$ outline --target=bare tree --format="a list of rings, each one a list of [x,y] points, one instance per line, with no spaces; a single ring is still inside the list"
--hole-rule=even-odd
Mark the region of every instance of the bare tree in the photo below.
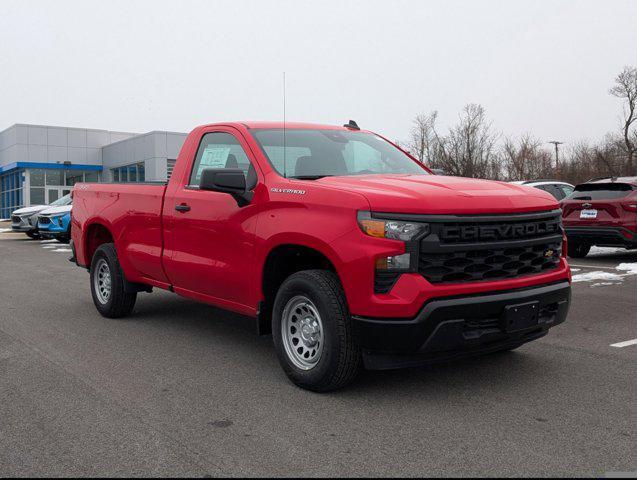
[[[496,146],[498,135],[493,132],[490,122],[487,121],[484,108],[476,104],[468,104],[462,110],[458,124],[451,128],[446,136],[439,135],[434,128],[436,143],[436,167],[441,168],[451,175],[479,178],[492,178],[496,179],[501,177],[501,165]]]
[[[555,173],[552,163],[552,158],[550,153],[543,148],[543,143],[538,139],[529,134],[525,134],[517,141],[511,138],[505,139],[502,149],[502,157],[504,171],[508,180],[528,180],[554,177]]]
[[[437,120],[438,112],[433,111],[427,114],[421,114],[417,115],[413,122],[413,125],[407,145],[409,152],[421,162],[431,167],[434,167],[435,159],[436,144],[435,125]]]
[[[611,95],[624,100],[623,111],[623,120],[622,133],[625,153],[626,155],[626,174],[634,176],[635,172],[633,160],[637,151],[637,130],[634,129],[634,125],[637,120],[637,68],[627,66],[615,77],[615,84],[609,91]]]

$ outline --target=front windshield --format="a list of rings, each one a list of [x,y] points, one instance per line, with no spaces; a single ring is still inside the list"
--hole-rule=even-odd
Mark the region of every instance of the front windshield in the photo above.
[[[421,175],[428,174],[428,171],[400,150],[376,135],[357,131],[295,129],[285,130],[285,156],[284,152],[284,129],[256,129],[251,131],[277,173],[290,178],[312,179],[328,176],[361,175],[366,174],[414,174]]]
[[[71,196],[72,195],[68,194],[51,203],[50,206],[63,206],[70,205],[72,202]]]

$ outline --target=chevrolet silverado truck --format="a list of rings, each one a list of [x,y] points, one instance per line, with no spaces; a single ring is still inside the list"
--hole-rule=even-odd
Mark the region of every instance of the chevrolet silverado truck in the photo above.
[[[254,318],[258,334],[271,334],[282,369],[296,385],[315,391],[329,391],[347,385],[362,367],[373,369],[399,368],[512,349],[541,337],[566,318],[570,301],[570,276],[559,207],[552,195],[537,189],[499,182],[435,175],[395,144],[350,122],[342,127],[295,123],[250,122],[212,124],[196,128],[187,136],[168,184],[77,184],[73,191],[72,230],[73,261],[89,270],[93,302],[104,317],[122,317],[132,312],[137,294],[157,287]]]

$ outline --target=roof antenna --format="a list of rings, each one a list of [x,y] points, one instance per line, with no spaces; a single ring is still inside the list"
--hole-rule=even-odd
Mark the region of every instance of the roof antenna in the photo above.
[[[284,174],[284,178],[287,178],[286,159],[286,73],[284,70],[283,75],[283,152]]]

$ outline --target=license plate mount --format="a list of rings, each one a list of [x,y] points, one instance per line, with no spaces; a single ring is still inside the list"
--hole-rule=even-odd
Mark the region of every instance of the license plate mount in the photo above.
[[[506,306],[502,318],[503,327],[506,332],[515,332],[529,329],[535,327],[539,324],[539,316],[540,304],[538,300],[526,303]]]

